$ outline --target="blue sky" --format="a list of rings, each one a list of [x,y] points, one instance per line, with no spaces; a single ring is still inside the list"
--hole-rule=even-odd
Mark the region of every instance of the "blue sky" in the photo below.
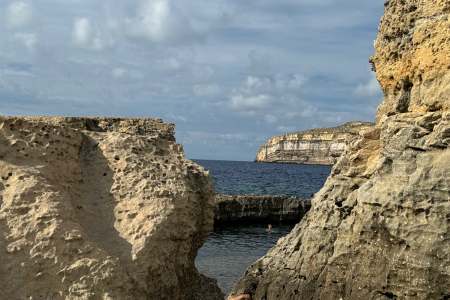
[[[383,9],[383,1],[337,0],[130,0],[65,0],[13,1],[1,0],[0,8],[0,114],[37,115],[158,117],[177,124],[177,141],[182,143],[189,158],[252,160],[259,145],[272,135],[315,127],[333,126],[351,120],[372,120],[382,95],[368,62]]]

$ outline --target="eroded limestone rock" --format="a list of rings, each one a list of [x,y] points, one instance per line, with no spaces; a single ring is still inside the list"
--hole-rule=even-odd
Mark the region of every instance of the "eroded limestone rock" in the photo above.
[[[213,224],[213,190],[206,172],[200,167],[185,159],[181,146],[175,143],[173,132],[174,126],[154,119],[54,118],[0,117],[0,252],[0,276],[2,283],[0,299],[216,299],[224,299],[213,281],[197,273],[194,264],[196,254]]]
[[[446,0],[385,0],[385,10],[376,44],[376,55],[371,59],[386,97],[379,109],[376,128],[362,133],[360,138],[353,142],[335,166],[323,189],[313,198],[311,210],[298,226],[264,257],[253,265],[235,288],[234,293],[249,292],[256,299],[446,299],[450,296],[450,41],[450,2]]]
[[[270,138],[266,143],[259,148],[256,158],[256,162],[274,162],[291,163],[310,164],[333,165],[344,152],[353,138],[357,137],[359,132],[370,128],[375,124],[367,122],[349,122],[337,127],[327,128],[320,128],[286,134]]]

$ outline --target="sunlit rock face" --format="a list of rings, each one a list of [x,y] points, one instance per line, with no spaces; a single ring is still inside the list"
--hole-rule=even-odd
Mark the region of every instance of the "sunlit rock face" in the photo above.
[[[155,119],[55,118],[0,117],[0,249],[1,253],[0,274],[2,280],[1,299],[223,299],[220,291],[212,280],[198,274],[194,265],[195,256],[213,225],[213,189],[206,172],[200,167],[185,159],[181,146],[174,143],[174,126]]]
[[[349,122],[337,127],[329,128],[322,128],[303,131],[272,137],[263,145],[259,148],[256,158],[256,162],[278,162],[289,163],[310,164],[333,165],[344,152],[351,140],[358,135],[360,131],[371,128],[374,124],[366,122]]]
[[[385,14],[380,25],[375,54],[371,60],[385,95],[377,115],[376,127],[361,134],[358,140],[353,141],[334,167],[325,185],[312,201],[312,208],[304,219],[265,256],[253,264],[234,289],[234,293],[249,292],[256,299],[447,299],[450,295],[450,148],[450,2],[446,0],[385,0]]]

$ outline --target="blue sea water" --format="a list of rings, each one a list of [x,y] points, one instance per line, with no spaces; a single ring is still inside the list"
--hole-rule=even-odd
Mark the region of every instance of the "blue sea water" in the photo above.
[[[196,261],[196,266],[201,273],[211,278],[215,278],[223,292],[227,294],[231,291],[233,285],[244,273],[249,266],[261,257],[265,255],[270,248],[275,245],[278,239],[290,232],[293,227],[285,225],[276,227],[275,225],[270,234],[266,230],[266,226],[262,225],[252,225],[254,226],[230,227],[220,228],[211,234],[205,244],[199,251]]]
[[[195,161],[209,170],[214,180],[216,192],[235,195],[246,194],[289,195],[308,198],[322,187],[332,168],[326,166],[283,164],[274,164],[247,162],[225,161],[197,160]],[[250,265],[266,253],[270,248],[274,246],[279,238],[290,232],[292,226],[274,226],[271,233],[266,232],[266,224],[249,226],[235,226],[223,228],[218,228],[215,232],[211,233],[204,245],[199,251],[196,261],[196,265],[200,272],[210,277],[217,279],[220,287],[227,294],[231,291],[232,287]]]
[[[330,166],[289,164],[263,163],[231,161],[196,160],[196,162],[210,171],[214,181],[216,192],[224,194],[240,195],[245,194],[274,195],[287,195],[308,198],[322,187],[331,170]]]

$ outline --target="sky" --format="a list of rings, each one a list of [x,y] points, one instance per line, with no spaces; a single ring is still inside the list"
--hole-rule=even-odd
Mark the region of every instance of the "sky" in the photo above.
[[[336,0],[66,0],[0,1],[0,115],[39,115],[157,117],[176,124],[176,140],[183,145],[188,159],[253,160],[260,145],[271,136],[309,128],[335,126],[350,120],[373,121],[382,93],[368,62],[383,9],[383,1]]]

